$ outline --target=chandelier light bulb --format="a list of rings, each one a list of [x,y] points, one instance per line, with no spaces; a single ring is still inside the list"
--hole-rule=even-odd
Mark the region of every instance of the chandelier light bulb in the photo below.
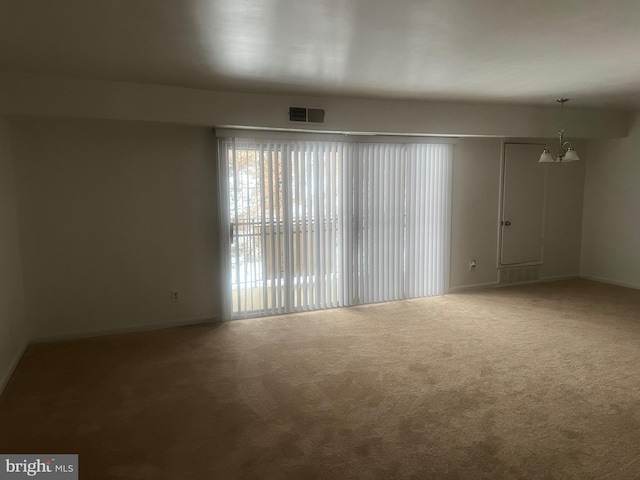
[[[550,153],[549,149],[545,148],[542,153],[539,160],[539,163],[554,163],[556,160]]]
[[[577,161],[580,160],[574,148],[570,146],[567,151],[563,159],[564,163],[565,162]]]

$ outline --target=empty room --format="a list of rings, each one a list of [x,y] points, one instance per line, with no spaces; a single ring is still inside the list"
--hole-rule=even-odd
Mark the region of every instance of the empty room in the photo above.
[[[595,2],[310,0],[0,0],[0,478],[144,479],[640,479],[640,215],[640,4],[627,1]]]

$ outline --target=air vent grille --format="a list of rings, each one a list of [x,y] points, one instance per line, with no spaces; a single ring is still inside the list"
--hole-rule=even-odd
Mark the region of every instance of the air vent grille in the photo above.
[[[537,282],[540,278],[540,271],[541,267],[538,265],[530,266],[507,268],[499,269],[499,285]]]
[[[301,107],[289,107],[288,118],[290,122],[311,123],[324,123],[325,113],[324,109]]]
[[[296,122],[307,122],[307,109],[302,107],[289,107],[289,120]]]
[[[323,109],[309,108],[308,111],[308,122],[313,123],[324,123],[324,120],[325,112]]]

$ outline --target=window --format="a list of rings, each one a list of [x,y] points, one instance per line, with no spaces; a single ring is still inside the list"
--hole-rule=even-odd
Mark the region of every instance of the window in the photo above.
[[[448,275],[451,157],[451,145],[431,144],[377,143],[307,140],[251,139],[231,137],[220,139],[220,159],[225,228],[224,249],[229,316],[236,318],[292,312],[441,294],[445,292]]]

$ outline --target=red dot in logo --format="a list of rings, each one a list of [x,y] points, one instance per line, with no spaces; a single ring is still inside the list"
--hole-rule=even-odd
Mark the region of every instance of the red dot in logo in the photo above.
[[[51,465],[51,461],[47,461],[46,463],[47,465]]]

